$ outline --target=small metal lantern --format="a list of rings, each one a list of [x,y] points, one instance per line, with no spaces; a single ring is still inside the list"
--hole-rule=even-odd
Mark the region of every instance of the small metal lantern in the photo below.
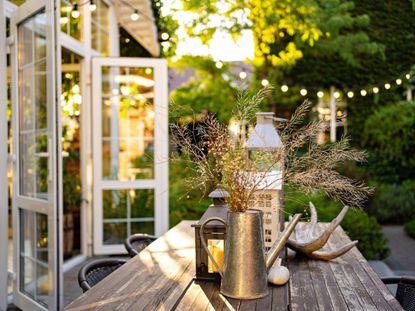
[[[215,190],[210,193],[209,197],[213,199],[213,204],[211,204],[198,222],[192,225],[195,229],[195,240],[196,262],[196,280],[205,281],[215,281],[219,282],[221,278],[219,273],[207,254],[201,243],[200,236],[200,228],[206,219],[213,217],[219,217],[226,221],[227,216],[228,206],[225,201],[226,197],[229,197],[229,193],[220,185],[218,185]],[[205,241],[210,251],[218,263],[223,266],[226,231],[225,225],[217,221],[213,221],[205,226],[204,235]]]
[[[262,182],[258,185],[258,190],[256,190],[250,203],[250,208],[258,209],[263,211],[264,243],[267,251],[278,237],[280,231],[284,230],[284,213],[282,180],[283,174],[283,159],[277,163],[263,163],[265,176],[260,177]],[[256,114],[257,118],[257,123],[247,141],[246,148],[250,159],[254,159],[256,152],[266,153],[269,152],[271,154],[277,152],[284,148],[283,144],[277,131],[273,123],[276,119],[273,112],[260,112]],[[274,159],[271,155],[270,159]]]

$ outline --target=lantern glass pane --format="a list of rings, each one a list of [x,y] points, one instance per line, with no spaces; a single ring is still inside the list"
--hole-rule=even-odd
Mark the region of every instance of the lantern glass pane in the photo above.
[[[224,240],[216,240],[210,239],[212,240],[208,240],[208,248],[213,257],[216,261],[220,269],[223,269],[224,259]],[[218,272],[217,269],[209,257],[208,259],[208,271],[209,273],[213,273]]]

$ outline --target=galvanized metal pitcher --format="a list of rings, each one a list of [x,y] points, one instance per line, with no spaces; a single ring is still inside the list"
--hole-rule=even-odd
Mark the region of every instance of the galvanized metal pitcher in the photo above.
[[[239,299],[254,299],[266,296],[268,293],[267,278],[267,273],[278,256],[284,245],[300,218],[300,214],[296,215],[273,245],[267,254],[264,250],[263,227],[263,211],[253,209],[249,209],[245,212],[234,212],[228,211],[228,215],[226,223],[220,218],[213,217],[206,220],[201,226],[200,233],[202,244],[212,262],[220,273],[221,277],[221,293],[226,296]],[[226,231],[225,250],[223,272],[213,256],[207,246],[203,234],[205,225],[212,221],[220,221],[226,225]]]

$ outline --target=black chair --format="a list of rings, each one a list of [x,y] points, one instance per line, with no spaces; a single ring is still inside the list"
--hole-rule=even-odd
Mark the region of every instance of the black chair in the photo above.
[[[409,311],[415,311],[415,277],[404,276],[400,277],[386,277],[381,280],[386,284],[397,284],[397,290],[395,296],[398,301],[401,305],[404,310]]]
[[[157,239],[155,236],[144,234],[135,234],[131,236],[130,236],[124,241],[124,245],[128,253],[131,258],[135,256],[142,250],[150,244]]]
[[[106,258],[102,259],[98,259],[91,261],[87,263],[82,267],[78,273],[78,281],[79,285],[82,289],[84,293],[85,292],[98,283],[114,271],[123,265],[127,260],[112,258]]]

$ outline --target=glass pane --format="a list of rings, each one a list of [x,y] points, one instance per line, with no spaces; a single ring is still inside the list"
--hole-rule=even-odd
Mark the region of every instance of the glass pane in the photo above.
[[[33,59],[33,53],[32,49],[33,43],[33,31],[32,33],[33,25],[33,19],[29,19],[17,27],[19,27],[18,32],[18,62],[20,67],[28,63],[31,63]]]
[[[92,48],[100,52],[104,56],[109,56],[109,49],[110,45],[109,38],[109,34],[110,30],[109,25],[109,9],[108,5],[101,0],[95,2],[97,7],[96,10],[91,13],[91,30],[92,44]]]
[[[43,62],[38,63],[35,67],[35,78],[34,82],[35,90],[35,113],[34,118],[35,116],[36,129],[47,129],[47,87],[46,64],[46,60],[41,61]]]
[[[113,180],[124,180],[149,179],[154,178],[154,80],[152,68],[107,67],[103,67],[102,74],[102,132],[103,178]]]
[[[47,200],[48,188],[48,156],[47,97],[46,54],[46,17],[44,12],[40,12],[19,25],[18,34],[18,53],[19,57],[18,64],[18,91],[19,109],[18,113],[19,125],[19,134],[20,174],[19,178],[20,182],[20,194],[31,197]]]
[[[154,222],[152,221],[150,222],[132,222],[131,225],[131,234],[142,233],[151,234],[149,235],[154,235]]]
[[[20,290],[33,299],[46,306],[48,305],[49,280],[48,277],[48,219],[47,215],[41,214],[34,212],[20,209],[20,244],[19,248],[20,264]]]
[[[128,218],[127,209],[129,202],[126,201],[129,200],[126,190],[103,190],[103,211],[104,211],[103,215],[104,219],[119,218]]]
[[[103,229],[104,231],[104,245],[107,245],[122,244],[128,235],[127,228],[127,224],[126,222],[122,222],[120,223],[104,223]]]
[[[133,218],[150,217],[154,217],[154,189],[142,189],[138,190],[130,190],[131,200],[131,217]]]
[[[82,29],[83,18],[82,9],[78,7],[79,16],[71,14],[73,10],[73,4],[69,1],[65,0],[61,0],[60,11],[60,27],[61,31],[74,38],[82,42],[82,33],[81,29]]]
[[[34,18],[34,41],[35,59],[36,61],[46,57],[46,15],[44,14],[37,14]]]

